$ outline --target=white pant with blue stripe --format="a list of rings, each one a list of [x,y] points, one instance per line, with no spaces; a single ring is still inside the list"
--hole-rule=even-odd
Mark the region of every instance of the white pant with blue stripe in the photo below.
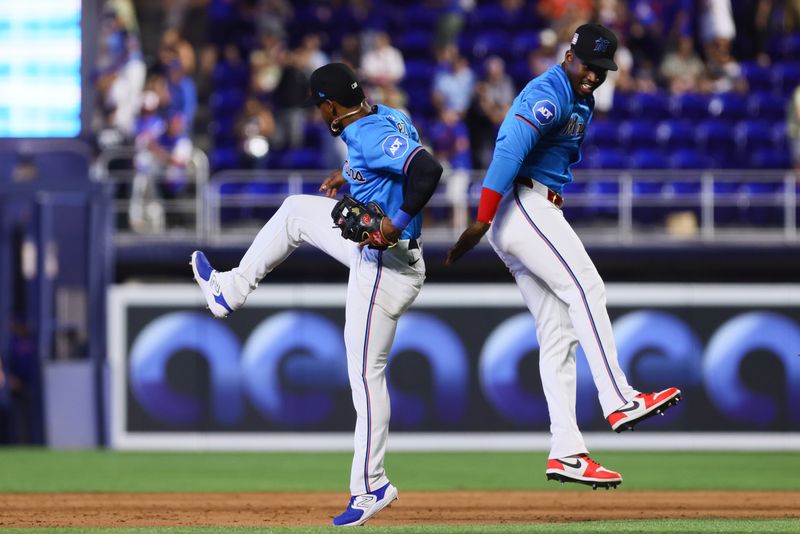
[[[544,196],[545,188],[535,181],[535,189],[515,184],[502,200],[490,231],[489,241],[514,276],[527,306],[534,316],[540,349],[540,372],[551,421],[551,444],[550,459],[588,452],[576,421],[576,350],[579,342],[585,351],[605,417],[639,393],[629,385],[619,365],[610,319],[607,312],[604,284],[580,240],[559,209]]]
[[[408,249],[409,241],[400,241],[396,247],[382,251],[366,248],[360,249],[356,243],[342,238],[339,229],[334,227],[330,215],[336,200],[320,196],[299,195],[288,197],[281,207],[259,232],[237,267],[228,273],[223,273],[223,291],[228,299],[228,290],[239,294],[234,306],[239,307],[262,279],[302,244],[307,242],[350,268],[346,304],[344,333],[349,378],[354,405],[357,415],[350,489],[352,495],[359,495],[376,490],[388,482],[384,467],[384,456],[386,448],[390,415],[390,401],[385,378],[385,369],[399,318],[417,297],[426,275],[420,248]]]

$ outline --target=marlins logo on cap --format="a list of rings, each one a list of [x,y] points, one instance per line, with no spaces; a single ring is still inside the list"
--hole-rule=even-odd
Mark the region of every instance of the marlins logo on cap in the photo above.
[[[598,67],[603,69],[616,71],[618,68],[613,59],[617,48],[617,39],[614,33],[610,30],[599,24],[584,24],[576,30],[571,41],[571,48],[574,54],[586,64]]]

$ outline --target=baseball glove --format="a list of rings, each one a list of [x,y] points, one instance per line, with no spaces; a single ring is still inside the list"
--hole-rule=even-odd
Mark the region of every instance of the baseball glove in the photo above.
[[[385,214],[381,207],[376,202],[370,202],[365,205],[349,195],[345,195],[334,207],[331,214],[335,226],[340,229],[343,238],[359,243],[369,240],[371,248],[389,248],[395,246],[396,242],[389,242],[382,233],[381,224]]]

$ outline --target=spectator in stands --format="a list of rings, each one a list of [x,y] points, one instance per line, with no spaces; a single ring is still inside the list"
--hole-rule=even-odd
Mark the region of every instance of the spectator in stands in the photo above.
[[[794,169],[800,173],[800,86],[798,86],[793,93],[787,107],[787,131],[790,141],[790,147]]]
[[[379,32],[375,34],[373,47],[366,52],[362,58],[361,63],[362,74],[366,81],[377,86],[396,85],[405,75],[405,65],[403,57],[400,51],[391,45],[390,36],[384,32]]]
[[[477,83],[475,92],[470,106],[466,114],[466,122],[470,141],[472,165],[476,168],[483,169],[487,168],[492,156],[497,130],[502,122],[516,94],[516,90],[510,78],[505,71],[505,62],[497,56],[490,56],[485,63],[486,77]]]
[[[468,108],[471,101],[475,83],[475,77],[467,59],[460,55],[454,44],[446,47],[439,52],[437,71],[434,77],[432,89],[432,96],[434,107],[440,112],[446,110],[453,110],[463,116]]]
[[[333,55],[333,61],[344,63],[356,72],[360,71],[362,54],[361,49],[361,42],[358,35],[354,33],[346,33],[342,38],[339,49]]]
[[[255,14],[257,29],[258,33],[263,36],[267,35],[281,39],[285,37],[286,30],[285,29],[289,21],[293,16],[293,9],[291,3],[286,0],[256,0],[256,10]]]
[[[173,28],[168,28],[162,36],[161,43],[161,49],[170,50],[174,51],[181,63],[182,68],[185,73],[190,76],[194,74],[196,67],[196,58],[194,49],[190,43],[180,35],[177,29]]]
[[[528,63],[531,74],[531,78],[537,77],[554,65],[560,62],[560,57],[558,53],[558,35],[552,28],[546,28],[539,33],[539,37],[540,47],[530,51],[528,57]]]
[[[121,16],[113,9],[107,7],[104,12],[101,33],[101,48],[95,83],[101,103],[102,123],[97,130],[109,128],[108,132],[100,134],[102,144],[104,138],[107,144],[112,145],[119,144],[132,138],[135,128],[136,117],[139,110],[146,73],[146,67],[140,51],[138,37],[127,30]]]
[[[441,8],[441,13],[436,23],[435,41],[434,45],[436,49],[440,49],[445,46],[456,43],[464,25],[467,12],[472,10],[475,6],[474,0],[440,0],[435,2],[433,7],[437,6]]]
[[[181,116],[181,121],[187,135],[191,133],[198,104],[197,99],[197,90],[194,81],[186,72],[180,59],[176,56],[172,60],[167,67],[167,75],[173,113]]]
[[[699,91],[705,71],[705,65],[695,51],[693,38],[688,35],[683,35],[678,38],[676,47],[665,55],[660,67],[660,75],[672,94],[680,94]]]
[[[193,145],[186,131],[184,118],[179,111],[162,106],[158,94],[150,89],[145,95],[136,138],[135,175],[132,189],[129,213],[129,222],[132,229],[139,232],[162,232],[165,228],[168,218],[161,200],[181,197],[188,187],[187,167],[192,157]],[[166,110],[168,114],[166,120],[162,119],[162,113]]]
[[[330,58],[321,48],[321,40],[318,34],[311,33],[304,36],[302,45],[299,51],[305,55],[305,69],[306,76],[310,77],[311,73],[318,68],[330,62]]]
[[[248,168],[257,169],[265,169],[267,164],[270,146],[269,140],[275,133],[275,121],[271,109],[253,96],[248,96],[243,109],[238,118],[236,127],[237,137],[242,142],[242,149],[245,156],[245,164]]]
[[[286,53],[282,42],[273,36],[261,36],[261,47],[255,50],[250,54],[251,90],[262,100],[270,99],[281,79],[283,70],[283,58]]]
[[[435,158],[445,166],[457,169],[471,169],[469,136],[466,126],[461,117],[455,110],[446,109],[441,111],[438,117],[428,128],[428,138],[433,149]]]
[[[284,55],[281,78],[274,92],[274,104],[276,124],[275,137],[275,144],[279,150],[301,148],[304,143],[304,129],[307,113],[303,106],[308,90],[308,78],[305,73],[305,56],[302,52],[290,51]]]

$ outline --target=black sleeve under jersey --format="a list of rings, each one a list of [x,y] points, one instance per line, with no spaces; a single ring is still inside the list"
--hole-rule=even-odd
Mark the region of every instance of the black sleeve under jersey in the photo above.
[[[400,209],[413,217],[420,212],[431,197],[439,182],[443,171],[441,164],[426,150],[422,149],[412,158],[407,173],[407,181],[404,193],[404,199]]]

